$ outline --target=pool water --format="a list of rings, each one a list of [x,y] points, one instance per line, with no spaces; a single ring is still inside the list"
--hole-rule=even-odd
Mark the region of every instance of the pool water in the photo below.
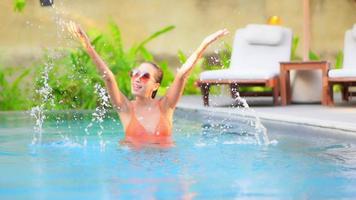
[[[34,122],[27,113],[0,113],[0,199],[237,199],[356,199],[356,140],[328,137],[322,134],[312,134],[284,129],[280,131],[269,128],[268,132],[270,139],[274,141],[271,145],[257,145],[248,127],[242,122],[232,119],[226,120],[188,111],[177,110],[174,123],[174,138],[176,146],[169,149],[148,148],[139,150],[135,150],[117,144],[123,137],[123,131],[115,114],[109,115],[113,118],[106,118],[102,124],[104,131],[99,137],[97,133],[101,127],[95,123],[86,133],[85,129],[91,121],[91,114],[74,112],[50,114],[44,125],[41,143],[31,144],[36,133],[33,128]]]

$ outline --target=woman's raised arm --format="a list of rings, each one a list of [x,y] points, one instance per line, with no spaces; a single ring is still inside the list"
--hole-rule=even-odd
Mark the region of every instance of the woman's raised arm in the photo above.
[[[206,37],[201,44],[193,53],[182,66],[177,72],[174,81],[168,90],[166,94],[162,99],[167,107],[174,109],[179,99],[183,92],[186,81],[191,72],[193,68],[196,64],[198,60],[202,57],[203,53],[209,45],[215,41],[219,38],[228,34],[229,33],[226,29],[222,29]]]
[[[126,96],[122,94],[117,85],[114,74],[112,72],[96,51],[93,46],[92,46],[88,37],[82,28],[74,22],[70,21],[67,25],[67,27],[69,31],[75,38],[79,39],[79,40],[95,64],[97,69],[103,78],[110,97],[110,99],[115,109],[119,111],[124,111],[122,112],[128,111],[129,100],[128,100]]]

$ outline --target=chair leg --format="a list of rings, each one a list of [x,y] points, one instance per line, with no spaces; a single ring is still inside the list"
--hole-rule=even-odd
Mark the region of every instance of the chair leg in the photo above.
[[[274,82],[274,86],[272,87],[273,95],[273,102],[276,107],[278,104],[278,100],[280,92],[280,90],[279,81],[277,77]]]
[[[329,106],[333,106],[334,104],[334,97],[333,84],[329,83],[328,87],[329,87],[328,102],[327,106],[328,105]]]
[[[324,76],[322,79],[322,91],[323,89],[322,96],[322,105],[331,106],[335,105],[334,104],[333,97],[333,82],[330,82],[327,76]]]
[[[208,83],[201,83],[200,87],[202,96],[203,98],[203,102],[204,106],[209,106],[209,96],[210,84]]]
[[[236,97],[237,99],[239,95],[238,85],[237,83],[234,83],[230,84],[230,90],[231,96],[235,101]]]
[[[322,83],[322,97],[321,101],[322,105],[327,106],[331,105],[332,103],[332,97],[331,97],[333,89],[332,84],[333,83],[330,83],[328,79],[327,74],[326,72],[323,72]]]
[[[343,84],[342,87],[342,99],[343,101],[347,101],[348,103],[349,99],[349,88],[347,84]]]

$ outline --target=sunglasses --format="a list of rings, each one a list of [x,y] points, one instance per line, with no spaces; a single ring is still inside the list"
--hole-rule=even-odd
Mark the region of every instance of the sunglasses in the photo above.
[[[132,70],[131,70],[129,74],[131,78],[131,79],[135,79],[139,78],[140,81],[144,83],[146,83],[150,80],[151,76],[148,72],[142,72],[136,69]]]

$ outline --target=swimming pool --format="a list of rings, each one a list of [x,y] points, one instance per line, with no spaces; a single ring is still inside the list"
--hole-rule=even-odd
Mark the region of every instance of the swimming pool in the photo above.
[[[295,127],[279,124],[266,124],[270,139],[278,141],[271,145],[257,145],[246,125],[239,120],[231,119],[227,120],[222,117],[214,117],[208,114],[183,110],[178,110],[175,117],[174,128],[174,139],[177,146],[170,149],[160,149],[150,148],[139,150],[134,150],[118,145],[118,140],[124,138],[121,125],[111,119],[105,119],[102,124],[104,130],[101,136],[96,135],[100,126],[94,125],[85,131],[92,117],[89,112],[77,112],[51,113],[44,126],[41,144],[31,145],[34,136],[33,121],[27,113],[0,113],[0,199],[234,199],[238,198],[247,199],[333,199],[337,198],[352,199],[356,197],[356,141],[351,137],[334,137],[312,128],[304,127]],[[117,119],[116,114],[111,114]]]

